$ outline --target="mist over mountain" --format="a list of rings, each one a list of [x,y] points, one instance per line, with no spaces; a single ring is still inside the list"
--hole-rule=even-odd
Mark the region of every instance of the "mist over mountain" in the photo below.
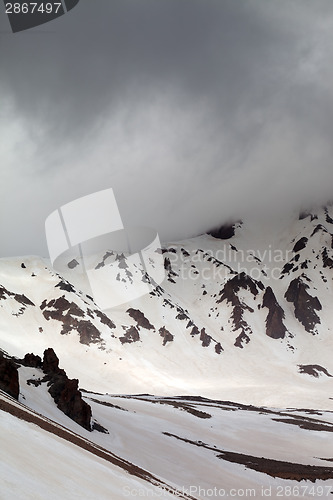
[[[206,498],[210,488],[218,499],[223,492],[250,488],[258,497],[263,488],[279,489],[304,486],[304,499],[323,488],[330,492],[332,446],[329,438],[332,427],[333,379],[331,313],[333,255],[333,208],[329,205],[315,211],[289,214],[279,225],[237,221],[195,238],[170,243],[161,249],[166,277],[160,285],[152,284],[151,291],[129,302],[102,310],[90,295],[82,278],[80,255],[68,263],[65,275],[58,274],[43,259],[36,257],[0,259],[0,338],[1,344],[0,375],[2,427],[14,424],[20,444],[6,438],[5,461],[10,469],[11,454],[22,445],[25,422],[31,422],[47,435],[43,451],[29,432],[26,436],[39,454],[45,453],[55,434],[62,436],[63,457],[67,457],[68,442],[95,454],[94,443],[99,444],[99,456],[112,462],[112,467],[131,471],[121,489],[111,478],[108,493],[101,491],[100,498],[108,498],[111,489],[115,498],[123,498],[136,481],[145,481],[139,488],[155,488],[155,497],[166,487],[169,495],[182,494],[184,498]],[[93,265],[101,280],[110,267],[118,269],[115,280],[108,285],[110,297],[122,288],[130,293],[139,281],[146,282],[150,279],[139,267],[126,265],[126,255],[108,249],[95,256]],[[42,482],[56,491],[53,476],[47,473]],[[22,467],[24,485],[33,477]],[[172,465],[180,456],[184,464],[177,471]],[[199,471],[196,464],[203,460],[207,465]],[[20,425],[12,420],[18,416],[22,419]],[[78,485],[85,483],[79,473]],[[13,484],[5,492],[13,492]],[[250,431],[253,438],[244,437]]]

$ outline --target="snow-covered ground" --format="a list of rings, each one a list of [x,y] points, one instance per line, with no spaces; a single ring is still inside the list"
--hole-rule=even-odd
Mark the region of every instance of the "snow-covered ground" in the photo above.
[[[169,244],[164,252],[166,279],[154,292],[127,303],[102,312],[78,285],[80,281],[73,273],[73,284],[57,274],[39,256],[0,260],[0,347],[10,355],[22,358],[28,351],[42,356],[45,349],[52,346],[69,378],[78,378],[86,401],[91,405],[94,419],[110,433],[88,432],[64,415],[56,406],[44,383],[37,387],[27,384],[27,379],[43,377],[36,368],[20,367],[20,402],[44,416],[149,472],[166,483],[198,499],[227,496],[323,498],[331,495],[333,407],[332,314],[331,310],[333,271],[333,211],[331,206],[311,216],[280,221],[279,227],[245,221],[236,225],[235,235],[225,241],[208,235]],[[137,478],[46,431],[1,411],[3,469],[3,498],[86,498],[167,497],[166,491]],[[286,293],[294,282],[301,288],[299,302],[289,301]],[[119,266],[119,276],[123,286],[132,286],[124,267]],[[275,296],[267,307],[264,297],[269,288]],[[286,332],[279,338],[273,338],[281,323]],[[322,480],[323,467],[327,469],[328,479]],[[269,330],[269,314],[276,318]],[[318,474],[314,484],[308,477]],[[152,394],[156,396],[129,396],[125,395]],[[106,267],[111,257],[102,259]]]

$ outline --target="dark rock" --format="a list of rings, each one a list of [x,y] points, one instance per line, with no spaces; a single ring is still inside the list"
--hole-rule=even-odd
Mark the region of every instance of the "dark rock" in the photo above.
[[[251,312],[255,311],[240,300],[237,294],[242,289],[249,290],[255,298],[258,294],[258,289],[262,290],[264,287],[262,283],[254,280],[249,276],[243,272],[238,274],[227,282],[219,293],[220,297],[217,301],[217,303],[221,303],[225,301],[232,304],[233,310],[231,317],[234,325],[233,331],[241,330],[241,332],[237,338],[234,345],[237,347],[243,348],[243,342],[249,343],[250,339],[249,335],[252,331],[248,323],[244,320],[243,316],[245,309]]]
[[[27,353],[21,362],[24,366],[28,367],[37,368],[42,368],[42,361],[41,357],[32,353]]]
[[[92,425],[92,430],[95,431],[100,432],[105,434],[109,434],[109,433],[108,429],[107,429],[100,424],[96,421],[94,421]]]
[[[9,298],[12,298],[24,306],[34,306],[35,304],[28,298],[23,294],[18,294],[10,291],[5,288],[4,286],[0,285],[0,300],[3,299],[5,300]]]
[[[40,307],[43,312],[44,317],[49,321],[50,318],[63,321],[66,316],[73,316],[84,317],[84,312],[75,302],[69,302],[64,295],[57,299],[51,299],[48,303],[44,300]],[[61,284],[59,283],[57,286]]]
[[[116,326],[113,322],[106,314],[101,311],[95,309],[93,312],[95,313],[95,314],[99,319],[101,323],[107,325],[110,329],[114,329]]]
[[[320,324],[320,319],[315,311],[320,311],[322,308],[321,304],[317,297],[312,296],[306,291],[310,287],[299,277],[290,282],[288,289],[285,294],[286,300],[294,305],[295,316],[299,322],[303,325],[306,331],[310,333],[314,333],[314,327],[318,324]]]
[[[126,312],[128,313],[130,317],[134,319],[137,323],[137,326],[140,327],[150,330],[154,329],[154,327],[145,316],[144,313],[137,309],[129,308]]]
[[[331,269],[333,269],[333,261],[328,255],[327,249],[325,248],[322,253],[323,267],[327,267]]]
[[[269,310],[266,320],[266,335],[272,338],[277,339],[284,338],[287,331],[283,321],[285,317],[284,311],[277,301],[272,288],[268,286],[266,289],[263,299],[263,307],[267,307]]]
[[[215,238],[220,239],[228,239],[232,238],[235,234],[235,227],[236,223],[241,221],[237,221],[237,222],[226,224],[212,230],[207,233]]]
[[[9,358],[5,358],[2,352],[0,352],[0,389],[8,394],[17,400],[19,395],[19,381],[18,366],[13,360]]]
[[[328,223],[333,224],[333,220],[329,215],[328,213],[328,209],[326,208],[325,207],[325,211],[326,221]]]
[[[328,233],[327,229],[322,225],[321,224],[317,224],[311,235],[311,237],[315,235],[317,233],[321,231],[325,233]]]
[[[57,299],[52,299],[47,303],[45,299],[39,308],[43,311],[43,315],[47,320],[52,319],[62,322],[62,327],[61,334],[67,334],[72,330],[77,331],[80,336],[80,343],[88,345],[91,343],[95,343],[100,342],[100,331],[92,324],[90,320],[79,320],[78,318],[85,316],[85,312],[74,302],[70,302],[63,296]]]
[[[293,250],[293,252],[297,253],[298,252],[305,248],[308,241],[308,238],[304,237],[301,237],[295,244]]]
[[[329,377],[333,377],[332,376],[326,369],[319,365],[298,365],[299,369],[299,372],[303,374],[308,374],[314,377],[318,378],[320,373],[322,373]]]
[[[160,336],[163,338],[163,346],[165,346],[167,342],[170,342],[174,340],[174,337],[164,326],[160,328],[159,331]]]
[[[218,304],[224,301],[230,302],[234,305],[236,305],[235,300],[236,295],[239,290],[243,289],[251,291],[255,297],[258,293],[258,287],[263,290],[263,286],[261,282],[256,282],[249,276],[243,272],[238,274],[227,282],[219,293],[220,297],[217,301]]]
[[[190,335],[191,333],[191,336],[199,335],[199,333],[200,333],[198,328],[195,324],[192,329]]]
[[[75,289],[73,285],[67,281],[62,280],[54,287],[57,287],[61,289],[62,290],[69,292],[75,292]]]
[[[47,377],[44,377],[44,381],[48,381],[49,388],[49,392],[60,410],[69,417],[87,430],[91,431],[91,407],[82,399],[82,395],[78,388],[78,379],[69,379],[63,369],[59,368],[59,360],[56,354],[52,348],[48,348],[44,352],[42,368]]]
[[[70,379],[65,375],[55,375],[51,380],[51,384],[49,388],[49,392],[53,398],[58,407],[62,412],[87,430],[91,431],[91,415],[92,417],[91,407],[82,399],[82,395],[78,389],[78,379]]]
[[[43,371],[48,374],[64,374],[63,370],[59,368],[59,360],[56,354],[52,348],[49,348],[44,351],[42,367]]]
[[[215,346],[215,351],[218,355],[219,354],[223,351],[223,349],[220,343],[218,342]]]
[[[88,320],[78,320],[73,322],[74,327],[78,332],[80,336],[80,343],[87,345],[91,343],[95,343],[100,342],[100,331]]]
[[[26,267],[24,263],[21,263],[21,268],[25,269]]]
[[[237,337],[235,341],[234,346],[239,348],[243,348],[243,343],[244,341],[246,345],[247,344],[250,342],[250,337],[246,334],[244,330],[242,330],[242,331],[238,337]]]
[[[42,380],[38,379],[28,379],[27,382],[28,385],[32,385],[36,387],[40,386],[42,382]]]
[[[127,343],[131,343],[135,342],[140,341],[140,336],[138,331],[136,327],[132,326],[129,328],[128,328],[124,336],[123,337],[119,337],[119,339],[122,344]]]
[[[202,343],[202,347],[208,347],[210,344],[212,340],[212,337],[205,332],[205,328],[202,328],[200,334],[200,340]]]

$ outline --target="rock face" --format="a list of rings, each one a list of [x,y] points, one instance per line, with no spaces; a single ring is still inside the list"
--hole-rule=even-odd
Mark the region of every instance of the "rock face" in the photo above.
[[[231,224],[225,224],[218,228],[214,229],[207,233],[209,234],[215,238],[222,239],[228,239],[232,238],[235,234],[235,223]]]
[[[299,278],[292,280],[285,294],[286,301],[294,303],[295,315],[298,320],[304,327],[307,332],[312,333],[317,333],[313,330],[317,324],[320,323],[320,319],[315,311],[320,311],[322,308],[321,304],[317,297],[310,296],[307,291],[309,287],[299,276]]]
[[[91,407],[83,400],[80,392],[78,389],[78,379],[70,379],[66,376],[60,375],[55,375],[52,379],[51,385],[49,391],[59,409],[73,420],[86,429],[91,431]]]
[[[63,369],[59,368],[59,360],[52,348],[50,348],[44,351],[43,364],[42,363],[43,370],[46,375],[44,380],[48,380],[49,392],[53,398],[59,409],[73,420],[86,429],[91,431],[91,419],[92,415],[91,408],[82,398],[81,393],[78,388],[78,379],[69,379]]]
[[[261,291],[264,288],[261,282],[256,282],[249,276],[242,272],[227,282],[219,293],[220,297],[216,302],[219,304],[225,301],[231,304],[233,308],[231,318],[234,326],[233,331],[241,330],[234,343],[235,347],[243,348],[244,343],[246,344],[250,342],[250,338],[249,334],[252,334],[252,330],[244,318],[244,312],[247,310],[253,313],[253,309],[246,304],[239,298],[238,293],[241,290],[249,290],[255,298],[258,294],[258,287]]]
[[[35,355],[32,353],[28,353],[24,356],[23,360],[20,361],[24,366],[29,367],[38,368],[42,368],[42,361],[40,357],[41,356]]]
[[[150,330],[154,329],[154,327],[145,316],[144,313],[139,310],[140,309],[129,308],[126,312],[128,313],[130,317],[134,319],[137,323],[137,326],[140,327]]]
[[[285,326],[283,320],[285,316],[282,307],[278,303],[272,288],[268,286],[265,291],[263,299],[263,307],[267,307],[269,310],[266,320],[266,334],[270,337],[276,339],[284,338],[287,331]]]
[[[19,379],[17,366],[13,360],[4,357],[0,351],[0,389],[2,390],[14,398],[18,400],[19,392]]]
[[[48,374],[64,374],[65,372],[59,368],[59,360],[57,356],[52,348],[49,348],[44,351],[42,367],[44,372]]]
[[[78,319],[80,318],[84,318],[85,314],[83,310],[74,302],[69,302],[64,295],[61,298],[53,299],[48,302],[45,299],[40,306],[42,313],[46,320],[54,319],[60,321],[62,325],[61,334],[67,334],[72,330],[77,331],[80,336],[80,343],[88,345],[91,343],[96,343],[100,341],[100,331],[87,319]]]

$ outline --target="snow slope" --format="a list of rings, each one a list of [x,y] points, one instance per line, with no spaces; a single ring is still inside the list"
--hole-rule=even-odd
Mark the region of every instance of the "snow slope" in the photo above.
[[[80,258],[76,267],[59,276],[41,257],[27,257],[0,260],[0,348],[11,356],[22,359],[28,351],[41,356],[46,348],[53,347],[69,378],[78,378],[84,399],[91,407],[94,430],[89,432],[61,412],[52,398],[42,369],[19,365],[19,403],[0,392],[1,462],[1,498],[74,498],[179,497],[196,499],[253,496],[319,498],[330,496],[332,483],[333,375],[331,318],[333,251],[333,208],[329,207],[273,223],[246,220],[220,232],[226,239],[207,235],[167,245],[163,250],[166,279],[148,294],[128,303],[103,311],[98,307],[80,274]],[[109,250],[91,259],[101,277],[109,265],[120,264],[116,280],[130,290],[135,280],[124,264],[124,257]],[[110,284],[109,294],[117,293],[115,282]],[[138,280],[141,270],[132,270]]]

